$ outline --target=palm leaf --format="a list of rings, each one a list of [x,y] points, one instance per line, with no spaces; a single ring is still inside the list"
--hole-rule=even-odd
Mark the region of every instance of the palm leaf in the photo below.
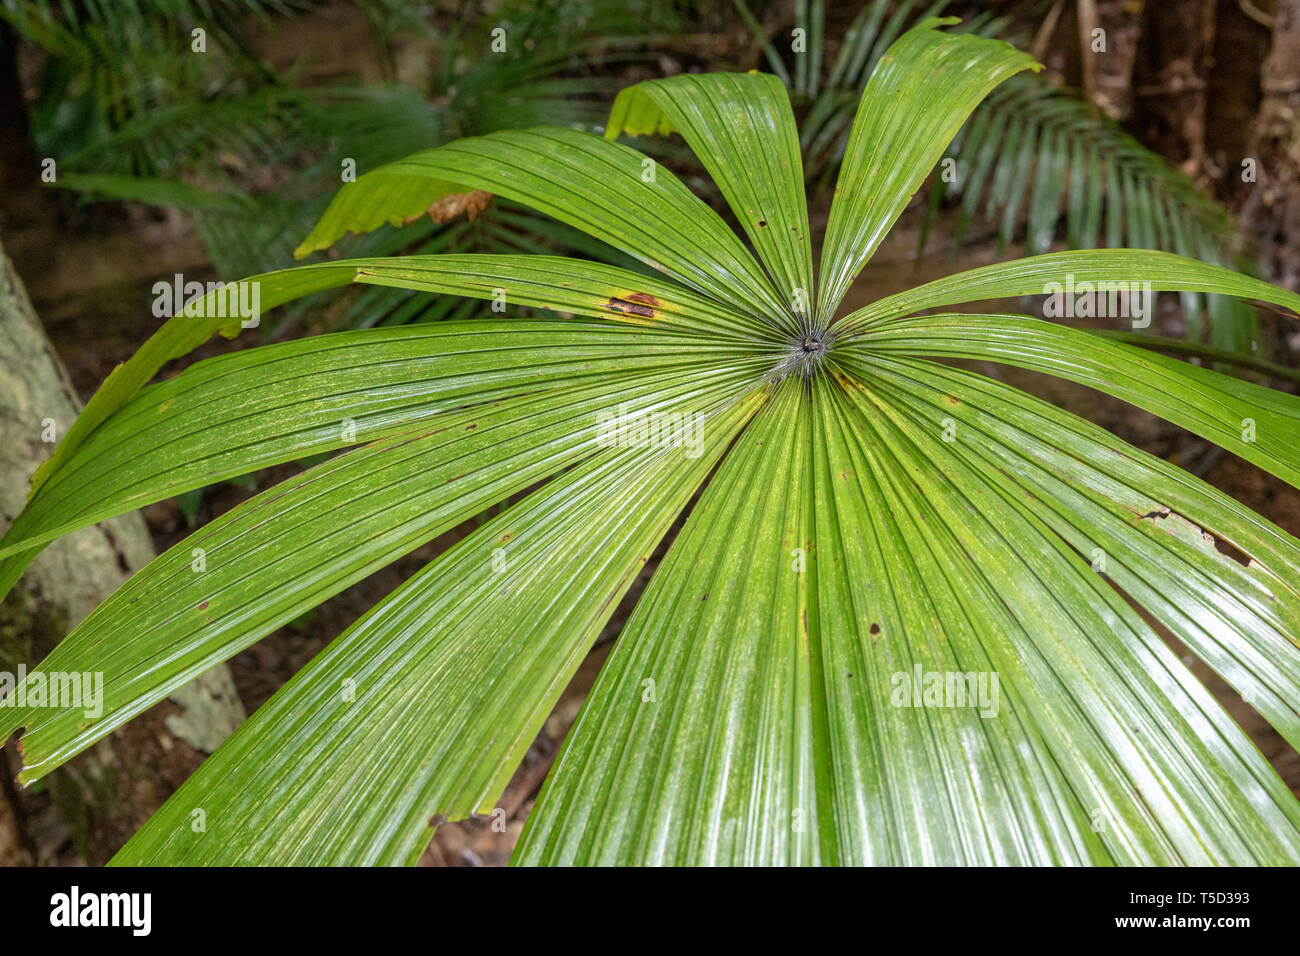
[[[116,865],[185,860],[197,864],[310,864],[414,862],[423,850],[437,817],[458,818],[491,810],[545,718],[620,598],[659,540],[761,397],[752,394],[739,404],[728,401],[711,415],[700,457],[684,463],[680,449],[644,449],[633,455],[600,455],[487,524],[382,601],[270,701],[180,798],[115,859]],[[313,839],[322,822],[345,804],[359,807],[329,841]],[[197,835],[185,823],[190,799],[207,806],[214,828]],[[296,832],[283,828],[284,793],[301,813]],[[269,744],[278,751],[274,766],[244,759],[246,748],[258,753]],[[357,690],[350,704],[340,688]],[[229,839],[209,839],[219,828]],[[244,785],[230,787],[231,773]]]
[[[1290,740],[1300,739],[1300,541],[1198,480],[1064,411],[948,362],[956,357],[1021,365],[1107,391],[1206,436],[1294,484],[1300,401],[1103,335],[1014,316],[917,313],[983,299],[1037,293],[1064,279],[1147,282],[1161,291],[1233,295],[1296,310],[1300,297],[1212,264],[1150,250],[1055,253],[955,275],[831,321],[845,289],[987,88],[1029,62],[1000,42],[940,32],[933,20],[894,41],[862,96],[832,217],[814,319],[795,336],[781,286],[802,276],[796,245],[771,240],[757,261],[711,211],[662,170],[651,183],[632,150],[568,130],[480,137],[397,166],[420,178],[509,195],[663,270],[662,279],[558,258],[439,256],[320,264],[261,277],[267,306],[355,282],[513,302],[559,315],[449,324],[422,336],[333,336],[195,365],[168,404],[168,383],[143,388],[161,365],[233,323],[218,317],[173,319],[103,385],[44,471],[9,556],[19,561],[62,527],[97,518],[93,490],[115,462],[96,460],[157,417],[200,462],[166,469],[164,452],[106,483],[105,508],[127,507],[218,472],[348,444],[329,433],[330,414],[366,416],[367,441],[232,510],[151,563],[77,627],[39,669],[104,672],[104,717],[31,705],[8,711],[0,732],[24,724],[24,779],[41,775],[206,667],[455,523],[539,482],[547,482],[421,570],[325,650],[205,764],[120,854],[118,863],[411,863],[437,821],[490,810],[560,691],[637,571],[682,512],[690,513],[630,618],[529,819],[516,858],[527,863],[1298,863],[1300,802],[1156,631],[1164,626],[1248,698]],[[782,116],[768,83],[721,76],[628,95],[619,122],[685,129],[705,165],[716,169],[759,134],[749,118],[706,124],[703,100],[752,97],[753,116]],[[233,388],[249,389],[263,365],[268,394],[243,408],[256,418],[302,402],[302,423],[264,426],[268,450],[218,448],[241,415],[185,426]],[[700,455],[671,444],[601,442],[600,418],[619,408],[702,417]],[[724,190],[740,223],[761,209],[788,222],[791,163],[730,177]],[[327,214],[316,239],[337,234],[363,213],[353,190]],[[338,381],[298,382],[315,360],[337,363]],[[778,125],[770,153],[788,156],[789,130]],[[371,395],[360,369],[380,364]]]
[[[634,134],[679,131],[696,152],[734,210],[745,210],[739,221],[790,309],[802,312],[805,325],[813,311],[811,245],[807,209],[802,193],[802,174],[796,129],[788,98],[777,79],[757,74],[741,75],[713,74],[704,77],[685,75],[666,80],[650,81],[625,89],[614,102],[604,135],[611,140],[624,132]]]
[[[1209,695],[1196,684],[1138,616],[1023,504],[997,495],[988,470],[969,469],[933,427],[874,395],[879,381],[863,362],[843,390],[815,390],[810,401],[790,397],[749,449],[728,458],[630,621],[526,826],[517,857],[523,863],[1077,863],[1295,859],[1298,813],[1294,799]],[[918,667],[927,673],[999,673],[1002,708],[991,721],[973,709],[890,707],[891,695]],[[926,396],[937,411],[949,403],[946,391]],[[658,697],[642,696],[648,680]]]
[[[191,348],[229,320],[216,316],[182,314],[170,320],[93,398],[77,422],[86,422],[92,414],[113,416],[110,423],[93,431],[85,449],[76,422],[33,481],[33,499],[0,542],[0,557],[29,552],[0,563],[0,594],[12,586],[36,548],[58,535],[165,497],[266,466],[386,435],[456,401],[515,395],[546,380],[544,370],[578,376],[593,368],[632,370],[653,361],[657,344],[667,345],[669,357],[692,338],[651,336],[633,351],[572,324],[531,341],[517,322],[507,327],[519,336],[508,346],[496,340],[505,329],[482,322],[423,333],[355,336],[345,342],[317,340],[248,352],[193,367],[169,382],[152,387],[118,410],[131,382],[147,380],[175,349]],[[347,261],[254,279],[271,302],[287,288],[313,291],[351,281],[510,300],[602,318],[633,327],[677,330],[685,336],[713,332],[713,341],[695,343],[699,354],[725,354],[753,344],[753,320],[684,290],[611,267],[546,257],[447,256]],[[432,342],[455,343],[455,356],[424,359]],[[560,361],[545,361],[547,351],[566,348]],[[43,475],[55,476],[46,488]]]
[[[819,279],[819,319],[827,322],[855,277],[880,243],[975,105],[1000,81],[1021,70],[1040,67],[1029,57],[1000,42],[941,34],[931,27],[958,20],[929,19],[897,41],[871,76],[851,131],[829,218]],[[929,81],[935,72],[947,72],[960,79],[941,88]]]
[[[1011,78],[986,97],[943,156],[953,161],[955,177],[933,177],[921,223],[918,253],[925,252],[936,215],[945,196],[960,200],[953,250],[955,255],[972,224],[982,219],[995,224],[999,249],[1023,234],[1030,254],[1045,252],[1060,238],[1073,248],[1134,246],[1168,251],[1226,266],[1237,266],[1241,240],[1226,211],[1183,173],[1069,90],[1054,86],[1041,77],[1024,75]],[[800,136],[809,180],[821,183],[844,158],[858,93],[887,47],[909,19],[921,21],[949,7],[948,0],[939,0],[919,13],[917,0],[872,0],[852,19],[819,94],[807,78],[795,82],[750,13],[746,21],[798,103],[807,107]],[[1254,312],[1228,297],[1187,293],[1182,296],[1186,337],[1248,357],[1259,350],[1260,328]],[[959,28],[975,36],[987,37],[1003,32],[1006,22],[982,15]],[[809,60],[823,58],[820,43],[813,56],[797,56],[797,65],[806,70]],[[819,14],[809,10],[797,18],[801,24]]]
[[[486,508],[580,460],[598,446],[597,412],[624,401],[635,413],[660,403],[677,403],[687,414],[701,414],[749,376],[720,374],[712,385],[672,385],[683,376],[661,372],[641,379],[610,377],[586,388],[551,388],[538,394],[434,416],[415,429],[335,458],[249,500],[153,561],[86,618],[41,665],[53,671],[74,660],[105,676],[105,718],[88,725],[79,711],[16,708],[8,717],[25,728],[23,780],[34,780],[175,689],[344,588]],[[203,554],[196,570],[195,548]]]
[[[518,201],[601,239],[721,302],[728,298],[728,286],[716,277],[725,274],[747,297],[764,305],[764,316],[775,319],[789,313],[767,278],[722,219],[665,169],[658,168],[649,183],[643,176],[648,167],[636,151],[571,130],[541,127],[461,140],[414,156],[371,173],[344,187],[296,254],[325,248],[348,231],[369,231],[395,215],[410,216],[443,196],[480,189]],[[419,197],[412,209],[410,195]]]

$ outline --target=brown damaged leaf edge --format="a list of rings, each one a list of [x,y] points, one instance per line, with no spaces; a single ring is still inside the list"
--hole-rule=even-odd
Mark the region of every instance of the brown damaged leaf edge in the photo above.
[[[427,214],[434,223],[445,225],[463,214],[472,223],[488,205],[495,194],[479,189],[464,193],[453,193],[442,197],[432,203],[427,209],[404,220],[403,225],[408,225],[418,220]]]
[[[604,306],[609,310],[629,317],[629,321],[634,321],[638,318],[653,320],[658,317],[658,311],[663,308],[661,301],[651,294],[637,292],[627,294],[622,297],[611,297]]]

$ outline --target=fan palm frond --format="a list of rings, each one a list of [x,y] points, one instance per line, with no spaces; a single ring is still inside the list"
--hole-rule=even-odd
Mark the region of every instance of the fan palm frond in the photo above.
[[[952,249],[955,254],[973,222],[995,223],[999,248],[1022,236],[1031,255],[1064,241],[1070,248],[1133,247],[1166,250],[1241,269],[1250,267],[1240,256],[1241,239],[1228,213],[1182,172],[1089,104],[1037,74],[1015,77],[993,93],[975,112],[945,158],[953,161],[933,177],[922,223],[918,253],[924,253],[936,211],[945,197],[961,200]],[[799,0],[795,22],[806,31],[807,55],[795,54],[792,72],[742,0],[734,0],[759,40],[765,60],[807,111],[801,135],[807,174],[814,185],[827,185],[844,154],[858,94],[888,45],[911,22],[941,13],[952,1],[870,0],[854,18],[833,60],[826,57],[823,0]],[[1256,312],[1223,296],[1182,294],[1186,338],[1236,352],[1258,355],[1263,346]],[[957,29],[983,37],[1006,33],[1008,20],[983,13]]]

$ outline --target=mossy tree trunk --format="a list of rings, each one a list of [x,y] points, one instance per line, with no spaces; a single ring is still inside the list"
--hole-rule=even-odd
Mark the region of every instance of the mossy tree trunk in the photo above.
[[[0,862],[69,862],[79,857],[93,864],[105,861],[245,715],[224,664],[90,749],[30,790],[18,791],[11,780],[17,764],[12,745],[0,757],[0,818]],[[46,547],[0,606],[0,668],[13,673],[21,663],[32,669],[75,624],[155,554],[142,516],[132,512],[64,537]],[[45,335],[14,267],[0,246],[0,423],[0,533],[7,529],[26,502],[29,476],[55,447],[44,438],[61,438],[81,407],[62,364]]]

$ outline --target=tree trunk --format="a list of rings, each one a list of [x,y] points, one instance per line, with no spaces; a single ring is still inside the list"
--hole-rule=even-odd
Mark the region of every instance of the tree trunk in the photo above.
[[[1276,8],[1271,49],[1264,63],[1261,78],[1262,96],[1250,154],[1257,164],[1257,178],[1242,213],[1242,227],[1258,237],[1266,275],[1278,284],[1290,289],[1300,288],[1300,0],[1280,0]],[[1300,348],[1299,340],[1292,347]]]
[[[0,862],[67,863],[82,859],[93,864],[104,862],[241,721],[245,715],[227,668],[222,664],[108,737],[29,790],[19,792],[11,782],[16,760],[11,746],[0,757]],[[74,625],[155,554],[142,516],[134,512],[60,538],[44,549],[0,606],[0,669],[13,673],[21,663],[32,669]],[[8,528],[25,503],[29,477],[54,446],[41,439],[51,428],[61,437],[79,412],[79,402],[63,367],[43,331],[14,267],[0,246],[0,373],[0,533]]]
[[[1141,38],[1133,77],[1134,95],[1130,124],[1146,145],[1178,165],[1195,178],[1199,178],[1203,170],[1206,133],[1207,87],[1215,36],[1215,0],[1189,0],[1183,3],[1148,3],[1143,6]]]

